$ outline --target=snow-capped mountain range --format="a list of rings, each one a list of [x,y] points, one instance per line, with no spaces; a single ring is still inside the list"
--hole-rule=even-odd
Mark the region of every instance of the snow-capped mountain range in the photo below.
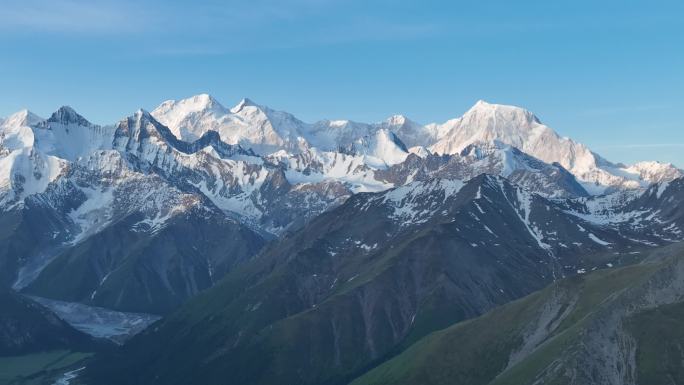
[[[645,188],[652,183],[674,179],[682,175],[682,171],[670,164],[655,162],[643,162],[628,166],[611,163],[573,140],[561,137],[529,111],[515,107],[478,102],[461,117],[441,124],[419,125],[402,116],[394,116],[381,123],[368,124],[342,120],[327,120],[314,123],[305,123],[288,113],[273,110],[245,99],[233,108],[227,109],[209,95],[201,94],[184,100],[164,102],[149,114],[141,110],[129,119],[150,121],[156,127],[152,147],[138,148],[128,139],[121,139],[122,124],[101,127],[90,123],[70,108],[64,106],[46,121],[25,109],[0,122],[0,183],[2,202],[18,201],[28,195],[44,191],[70,163],[81,162],[97,151],[118,151],[122,153],[143,150],[146,156],[159,155],[155,151],[170,144],[183,154],[181,147],[198,147],[193,153],[246,166],[263,165],[264,161],[282,166],[288,182],[294,184],[340,182],[352,192],[385,190],[395,184],[375,174],[404,163],[411,153],[422,159],[432,156],[448,155],[471,160],[466,162],[481,170],[483,161],[498,164],[498,174],[508,177],[517,171],[529,169],[535,159],[551,165],[557,164],[571,173],[590,195],[594,195],[619,189]],[[228,209],[243,214],[254,209],[224,202]],[[529,156],[522,161],[511,154],[514,148]],[[217,144],[228,149],[229,154],[216,154]],[[260,178],[256,177],[249,187],[256,188]],[[133,132],[132,136],[139,138],[141,134]],[[236,174],[240,181],[246,176]],[[546,195],[564,195],[557,192]]]
[[[231,144],[240,144],[264,155],[281,150],[291,153],[305,152],[313,148],[323,151],[345,151],[366,155],[366,162],[377,167],[383,164],[389,166],[403,162],[409,152],[424,156],[430,153],[440,155],[458,154],[472,144],[499,142],[512,146],[547,163],[558,163],[569,171],[593,194],[601,193],[610,188],[645,188],[648,184],[681,176],[682,172],[670,164],[655,162],[643,162],[628,166],[609,162],[582,144],[559,135],[530,112],[519,107],[491,104],[479,101],[461,117],[439,124],[420,125],[403,116],[394,116],[381,123],[371,124],[359,123],[346,120],[325,120],[308,125],[287,112],[276,111],[245,99],[232,109],[225,108],[209,95],[200,95],[180,101],[166,101],[151,113],[161,123],[168,125],[177,137],[184,140],[193,140],[209,130],[217,131],[223,140]]]
[[[88,280],[77,287],[68,287],[56,298],[131,311],[143,311],[147,305],[162,313],[210,285],[239,262],[253,255],[265,241],[294,230],[359,193],[385,193],[390,201],[406,190],[421,189],[420,202],[438,202],[427,211],[417,202],[398,199],[393,206],[395,218],[429,219],[440,213],[439,201],[446,205],[448,186],[458,186],[484,173],[507,180],[529,196],[536,194],[566,214],[629,235],[633,244],[656,244],[679,238],[679,227],[671,225],[663,207],[645,209],[644,197],[684,174],[672,164],[644,162],[629,166],[608,162],[582,144],[559,136],[530,112],[520,108],[478,102],[461,117],[441,124],[422,125],[398,115],[381,122],[369,124],[343,120],[326,120],[308,124],[285,112],[277,111],[245,99],[233,108],[227,108],[205,93],[179,101],[166,101],[151,112],[139,110],[114,125],[96,126],[69,107],[62,107],[46,120],[26,110],[0,120],[0,224],[8,240],[0,250],[0,280],[37,295],[54,292],[54,283],[71,281],[70,265],[77,264]],[[151,246],[173,240],[173,249],[151,261],[144,256],[158,251]],[[534,229],[540,246],[558,229]],[[625,229],[635,223],[652,229],[635,235]],[[136,294],[136,285],[144,286],[148,296],[142,303]],[[114,256],[98,251],[103,244],[121,254]],[[574,231],[568,238],[586,244],[588,235],[577,236]],[[204,238],[199,245],[192,237]]]

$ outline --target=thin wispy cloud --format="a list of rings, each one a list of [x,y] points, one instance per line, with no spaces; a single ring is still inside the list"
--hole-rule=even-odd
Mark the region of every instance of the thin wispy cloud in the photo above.
[[[422,24],[396,23],[377,20],[372,22],[364,21],[354,21],[344,25],[328,26],[312,29],[306,33],[293,34],[285,36],[246,36],[239,39],[217,39],[213,41],[202,40],[183,43],[174,42],[168,46],[160,45],[153,48],[150,52],[161,55],[171,55],[208,56],[252,52],[272,51],[349,44],[360,42],[368,43],[379,42],[393,42],[419,39],[436,35],[440,30],[440,26],[433,24]]]
[[[130,53],[161,56],[211,56],[255,52],[264,52],[365,42],[383,42],[411,40],[435,35],[441,28],[437,23],[394,18],[391,13],[355,12],[349,10],[365,8],[365,4],[357,0],[300,0],[278,1],[271,0],[239,1],[209,1],[190,4],[183,2],[170,2],[162,4],[148,0],[50,0],[6,0],[0,8],[0,32],[7,38],[38,35],[48,37],[64,35],[77,40],[103,36],[123,37],[123,39],[102,42],[118,53],[123,49]]]
[[[360,19],[354,20],[345,25],[337,25],[318,31],[322,33],[311,37],[306,43],[333,44],[360,41],[398,41],[410,39],[418,39],[433,36],[439,33],[443,29],[438,23],[421,23],[390,20],[378,18],[365,17]]]
[[[636,105],[632,106],[610,106],[591,108],[585,109],[579,112],[585,116],[594,116],[613,115],[638,112],[640,113],[654,111],[666,110],[675,107],[672,103],[665,104]]]
[[[0,30],[16,34],[38,32],[77,33],[108,33],[125,34],[143,30],[151,24],[146,11],[133,3],[122,1],[53,0],[48,1],[32,0],[10,0],[3,3],[0,7]]]
[[[645,143],[643,144],[622,144],[602,145],[596,146],[596,149],[644,149],[667,148],[684,148],[684,143]]]

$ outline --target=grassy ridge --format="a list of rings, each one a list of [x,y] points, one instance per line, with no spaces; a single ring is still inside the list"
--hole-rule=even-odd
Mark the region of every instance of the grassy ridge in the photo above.
[[[571,350],[595,312],[622,292],[646,282],[663,264],[650,263],[594,272],[584,276],[575,276],[559,282],[543,290],[498,308],[478,318],[457,324],[429,335],[419,341],[399,355],[353,381],[351,385],[449,384],[494,385],[531,383],[565,353]],[[684,383],[681,349],[684,345],[684,331],[681,327],[684,317],[684,305],[679,305],[642,313],[631,319],[630,324],[640,344],[637,354],[638,374],[643,384],[669,383],[665,379],[680,379],[673,383]],[[535,324],[541,309],[551,303],[556,303],[561,314],[566,308],[570,310],[535,348],[525,354],[524,358],[510,365],[510,357],[521,348],[529,325]],[[545,383],[564,384],[567,379],[562,375],[545,378]],[[668,344],[657,343],[668,339]],[[663,361],[663,356],[672,357]]]
[[[636,360],[637,366],[637,377],[642,384],[680,384],[684,383],[684,337],[684,302],[659,307],[655,309],[643,312],[631,317],[627,323],[628,329],[637,342]]]

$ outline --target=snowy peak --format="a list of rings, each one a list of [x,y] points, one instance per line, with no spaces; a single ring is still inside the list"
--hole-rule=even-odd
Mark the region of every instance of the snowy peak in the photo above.
[[[407,116],[401,115],[394,115],[387,118],[384,122],[384,126],[390,127],[393,128],[400,128],[403,126],[407,125],[411,126],[417,124],[406,117]]]
[[[114,142],[114,147],[120,151],[132,153],[141,160],[153,164],[168,155],[174,156],[174,150],[185,155],[195,154],[209,147],[213,157],[218,158],[227,158],[237,155],[243,155],[252,157],[256,156],[253,152],[244,149],[240,146],[228,144],[222,141],[218,132],[211,130],[204,132],[199,138],[192,140],[182,140],[177,138],[169,128],[157,120],[147,111],[140,109],[131,116],[123,120],[117,125]]]
[[[301,129],[306,125],[290,114],[273,110],[267,107],[261,106],[248,99],[243,99],[237,106],[228,110],[207,94],[202,94],[178,101],[166,101],[151,113],[158,121],[168,127],[176,138],[190,142],[200,138],[209,131],[215,131],[225,143],[233,145],[239,144],[245,148],[251,148],[258,153],[265,155],[284,149],[288,151],[298,151],[307,146]]]
[[[156,121],[152,115],[147,111],[141,108],[137,110],[136,110],[132,116],[133,119],[138,127],[141,127],[146,124],[152,122],[156,122]]]
[[[574,175],[591,194],[600,194],[613,189],[630,189],[643,187],[651,181],[637,171],[626,170],[624,166],[612,164],[591,151],[587,146],[567,138],[562,138],[553,130],[544,124],[532,113],[519,107],[500,105],[480,101],[460,118],[449,121],[441,125],[432,125],[431,128],[436,132],[439,139],[429,149],[436,154],[457,154],[473,143],[499,141],[517,148],[522,151],[549,164],[558,163]]]
[[[155,137],[168,143],[171,143],[179,141],[173,134],[169,128],[157,120],[155,118],[151,113],[143,109],[139,109],[132,115],[122,120],[117,127],[117,132],[123,133],[137,141],[141,141],[149,137]]]
[[[208,95],[202,94],[180,102],[166,103],[151,114],[163,124],[169,127],[177,138],[187,141],[197,140],[208,131],[217,131],[224,142],[252,149],[258,154],[267,155],[282,151],[292,154],[299,154],[314,148],[327,152],[339,152],[367,156],[370,167],[396,164],[404,158],[405,148],[414,148],[423,156],[430,152],[439,155],[460,154],[471,145],[483,150],[481,143],[498,143],[511,146],[543,162],[550,164],[557,163],[572,174],[593,194],[599,194],[617,188],[640,188],[654,181],[680,176],[678,169],[644,164],[629,168],[606,161],[582,144],[560,136],[551,128],[543,124],[535,114],[521,107],[477,101],[462,117],[439,124],[420,125],[401,115],[394,115],[382,122],[373,124],[360,123],[348,120],[323,120],[311,124],[302,122],[287,112],[276,111],[245,98],[230,110],[224,109]],[[391,138],[378,136],[381,130],[389,130],[403,145],[382,146],[398,142]],[[511,153],[500,146],[496,148],[502,156]]]
[[[49,119],[35,126],[34,131],[36,138],[36,148],[45,154],[53,156],[72,162],[82,157],[88,157],[93,151],[111,149],[114,131],[114,126],[102,127],[98,125],[94,125],[70,107],[64,106],[53,113]]]
[[[7,128],[11,127],[15,128],[23,126],[27,127],[32,126],[38,124],[45,120],[27,109],[23,109],[11,115],[2,122],[2,126]]]
[[[48,118],[47,123],[59,123],[64,125],[68,125],[72,124],[85,127],[93,125],[89,121],[79,114],[72,108],[68,106],[62,106]]]
[[[1,157],[3,148],[10,151],[23,148],[31,148],[34,144],[35,138],[32,126],[38,125],[45,120],[25,109],[15,113],[10,116],[3,121],[0,121],[0,155]]]
[[[521,151],[515,147],[498,140],[494,140],[490,141],[477,141],[470,144],[463,149],[459,155],[465,158],[470,158],[476,160],[481,160],[493,156],[497,156],[505,160],[516,161],[521,163],[520,167],[529,168],[531,164],[535,163],[540,165],[549,166],[549,165]],[[507,177],[509,173],[503,173],[502,176]],[[511,163],[510,167],[514,169],[516,168]]]
[[[436,139],[435,133],[430,130],[426,127],[413,121],[402,115],[394,115],[377,125],[380,127],[388,129],[397,134],[407,147],[417,147],[415,146],[427,147],[433,144]]]
[[[21,110],[0,123],[0,207],[12,207],[16,204],[22,204],[25,197],[44,191],[51,182],[61,175],[65,165],[62,160],[36,150],[36,144],[40,141],[33,128],[46,122],[43,119],[27,110]]]
[[[549,197],[578,196],[607,193],[615,189],[645,188],[649,183],[671,180],[684,174],[672,165],[655,162],[643,162],[628,167],[606,161],[582,144],[559,136],[525,108],[478,101],[460,117],[441,124],[420,125],[403,115],[394,115],[379,123],[363,123],[350,120],[323,120],[309,124],[286,112],[275,110],[246,98],[229,110],[209,94],[199,94],[185,99],[165,101],[151,112],[140,110],[117,125],[101,127],[91,123],[68,106],[61,107],[46,121],[27,111],[22,111],[0,122],[2,133],[0,153],[27,147],[72,163],[96,150],[130,151],[150,161],[160,161],[176,150],[188,155],[201,150],[208,155],[225,159],[237,154],[277,159],[277,163],[289,165],[286,174],[291,183],[315,180],[334,180],[352,186],[352,191],[374,191],[411,181],[425,179],[436,173],[466,180],[480,173],[500,174],[518,184]],[[443,163],[450,174],[435,167]],[[411,167],[423,167],[420,172]]]
[[[218,102],[218,101],[208,94],[201,94],[180,100],[169,100],[164,102],[152,111],[151,115],[160,122],[168,127],[177,138],[183,140],[196,140],[209,130],[215,130],[215,126],[230,112]]]
[[[467,146],[460,152],[460,156],[465,157],[471,157],[475,159],[482,159],[499,151],[504,151],[508,152],[512,151],[513,147],[502,142],[497,140],[492,140],[494,141],[488,142],[481,141],[472,143]]]
[[[684,176],[684,172],[670,163],[665,163],[654,161],[646,161],[633,164],[625,169],[628,173],[637,174],[640,179],[647,181],[650,183],[656,183],[670,181]]]
[[[486,173],[502,176],[517,184],[546,197],[557,198],[583,196],[588,195],[586,191],[567,170],[557,163],[546,163],[510,145],[496,140],[489,142],[475,142],[464,148],[459,155],[461,161],[474,173]]]
[[[532,113],[520,107],[492,104],[480,100],[460,118],[451,120],[436,128],[441,138],[432,147],[434,152],[442,154],[452,154],[457,153],[470,144],[479,141],[488,142],[497,140],[521,149],[525,151],[536,146],[541,139],[545,137],[551,140],[559,141],[558,136],[549,128],[541,124],[540,120]]]
[[[169,130],[153,118],[151,114],[143,109],[138,109],[134,114],[121,120],[116,126],[115,139],[115,143],[120,146],[124,141],[128,147],[132,142],[140,143],[150,137],[164,137],[163,132]],[[166,135],[168,140],[169,135]]]
[[[465,113],[464,118],[475,118],[475,120],[490,119],[494,119],[498,118],[508,121],[514,121],[518,123],[522,123],[521,126],[526,126],[534,124],[541,124],[541,121],[531,112],[523,108],[517,106],[496,104],[489,103],[483,100],[479,100]]]
[[[248,107],[252,107],[260,109],[263,109],[263,107],[248,98],[243,98],[239,103],[229,110],[233,113],[235,114],[239,113],[243,108]]]
[[[379,129],[376,134],[376,140],[384,145],[392,144],[390,145],[398,148],[404,152],[408,152],[408,151],[405,145],[398,136],[389,130],[385,129]]]
[[[217,109],[224,110],[225,108],[212,96],[208,94],[204,93],[205,94],[200,94],[195,96],[190,99],[198,109],[204,109],[202,110],[211,109]],[[185,100],[186,104],[190,102],[189,100]]]
[[[225,108],[214,98],[208,94],[200,94],[185,99],[177,100],[168,100],[164,102],[151,113],[154,115],[156,111],[162,113],[171,110],[177,110],[177,113],[182,114],[196,113],[213,110],[216,111],[225,111]]]
[[[377,168],[384,168],[392,165],[401,163],[405,160],[409,153],[406,147],[398,137],[392,132],[386,129],[379,129],[374,135],[370,135],[359,139],[355,142],[360,148],[360,154],[365,155],[372,158],[369,163]],[[382,161],[382,164],[375,164],[374,160]]]

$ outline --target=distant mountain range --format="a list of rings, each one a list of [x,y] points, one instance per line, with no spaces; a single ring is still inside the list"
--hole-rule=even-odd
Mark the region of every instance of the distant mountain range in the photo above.
[[[247,99],[229,110],[207,94],[163,103],[150,113],[140,110],[111,126],[96,126],[69,107],[62,107],[46,120],[24,110],[0,121],[0,286],[34,296],[127,312],[166,316],[111,354],[102,353],[86,370],[89,384],[216,384],[230,377],[238,384],[344,384],[357,378],[361,383],[423,377],[423,367],[400,367],[408,352],[426,356],[447,347],[425,342],[430,333],[493,311],[514,312],[516,304],[494,309],[548,287],[560,287],[594,270],[615,269],[641,261],[656,247],[674,253],[672,244],[684,240],[684,172],[669,163],[645,162],[629,165],[611,163],[572,139],[561,137],[530,112],[520,108],[478,102],[461,117],[441,124],[421,125],[399,115],[373,125],[342,120],[305,123],[290,114],[259,105]],[[533,338],[529,344],[481,354],[502,354],[493,373],[503,373],[532,354],[541,342]],[[468,383],[489,383],[493,378],[465,377]],[[597,271],[586,278],[611,275]]]

